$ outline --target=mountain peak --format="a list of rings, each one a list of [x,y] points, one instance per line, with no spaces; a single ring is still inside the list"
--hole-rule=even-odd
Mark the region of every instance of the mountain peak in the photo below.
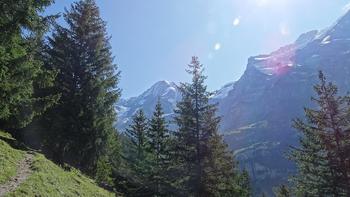
[[[310,42],[315,39],[319,32],[318,30],[314,30],[301,34],[295,42],[294,44],[298,47],[296,48],[301,48],[308,44]]]
[[[124,100],[118,103],[116,107],[119,116],[117,124],[117,127],[122,130],[125,126],[129,124],[131,116],[139,109],[143,109],[147,117],[150,117],[152,114],[155,106],[159,98],[162,105],[164,112],[166,116],[171,116],[176,105],[177,101],[180,101],[181,95],[175,83],[166,80],[162,80],[157,82],[139,96]]]
[[[316,37],[324,43],[326,42],[326,44],[330,43],[331,41],[335,41],[346,40],[350,39],[350,33],[349,35],[350,29],[350,10],[348,10],[345,14],[338,19],[335,23],[321,32],[321,33]]]
[[[161,80],[157,82],[153,85],[169,85],[173,82],[171,82],[167,80]]]
[[[230,92],[234,89],[234,86],[236,82],[232,82],[225,84],[225,85],[215,92],[215,94],[210,98],[213,99],[222,99],[227,97]]]
[[[174,82],[170,82],[166,80],[162,80],[157,82],[153,85],[140,96],[143,97],[150,97],[148,96],[157,97],[162,97],[166,95],[170,92],[176,92],[177,87],[175,83]]]

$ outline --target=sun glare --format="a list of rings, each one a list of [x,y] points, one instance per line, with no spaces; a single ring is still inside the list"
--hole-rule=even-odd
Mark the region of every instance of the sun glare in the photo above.
[[[216,51],[221,49],[221,44],[220,43],[216,43],[214,47],[214,48]]]
[[[271,0],[255,0],[258,2],[256,2],[258,6],[264,6],[270,3]]]
[[[238,26],[240,23],[240,17],[236,17],[238,18],[235,18],[233,22],[233,26]]]

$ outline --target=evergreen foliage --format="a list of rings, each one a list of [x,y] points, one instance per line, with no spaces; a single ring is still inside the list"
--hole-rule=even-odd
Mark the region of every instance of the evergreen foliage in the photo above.
[[[145,115],[143,110],[142,109],[137,111],[135,115],[133,117],[132,123],[129,128],[126,129],[126,135],[131,143],[130,150],[134,152],[135,153],[130,155],[134,155],[136,159],[143,160],[146,154],[146,150],[148,145],[147,136],[146,131],[147,133],[148,127],[148,120]]]
[[[301,133],[300,142],[300,148],[293,148],[290,155],[292,160],[297,164],[298,173],[293,180],[295,185],[297,194],[308,196],[350,196],[350,170],[349,166],[350,158],[350,134],[349,130],[350,120],[350,108],[349,97],[337,96],[337,87],[333,84],[328,82],[321,71],[319,74],[320,83],[314,87],[317,97],[312,99],[317,105],[318,109],[305,109],[306,121],[299,119],[294,120],[294,127]]]
[[[45,137],[44,146],[45,151],[58,163],[67,163],[76,167],[93,177],[99,177],[98,180],[105,181],[109,178],[101,178],[101,173],[106,174],[110,174],[110,169],[101,170],[100,167],[113,163],[110,158],[114,155],[118,155],[117,149],[118,145],[118,137],[114,126],[116,115],[114,107],[120,95],[120,91],[117,86],[119,78],[119,73],[115,64],[114,64],[108,37],[106,31],[106,24],[100,17],[99,9],[93,0],[82,0],[72,4],[70,10],[66,10],[64,17],[67,27],[57,25],[49,41],[49,48],[47,51],[48,58],[45,66],[49,69],[57,71],[57,75],[54,86],[51,90],[53,93],[62,95],[59,102],[54,108],[46,113],[36,125],[43,125],[42,133]]]
[[[179,188],[184,194],[192,196],[231,196],[238,195],[237,184],[235,180],[235,165],[232,154],[227,148],[227,145],[223,142],[222,138],[218,133],[218,128],[220,120],[215,114],[216,110],[216,106],[209,103],[209,98],[211,94],[206,89],[204,82],[206,78],[203,74],[203,70],[202,66],[199,62],[197,57],[193,57],[191,63],[187,72],[192,75],[192,83],[182,83],[180,89],[182,95],[182,99],[177,105],[175,121],[178,127],[176,134],[176,163],[178,172],[178,184]]]
[[[238,177],[237,185],[235,189],[239,192],[237,192],[240,196],[241,197],[248,197],[252,196],[252,190],[251,186],[250,179],[248,171],[244,169],[237,177]]]
[[[148,179],[155,196],[167,196],[171,191],[170,187],[171,183],[170,177],[168,175],[169,171],[169,167],[171,164],[171,138],[167,123],[165,119],[160,100],[158,100],[152,117],[149,123],[149,127],[147,132],[147,136],[149,143],[148,151],[151,155],[150,175]]]
[[[43,46],[43,36],[52,22],[53,16],[44,17],[39,14],[52,3],[52,0],[40,0],[36,1],[20,0],[15,2],[8,0],[3,0],[0,4],[1,11],[0,14],[0,30],[1,28],[0,40],[0,129],[4,129],[11,130],[25,127],[36,116],[41,114],[49,107],[57,101],[57,95],[42,94],[40,95],[36,94],[36,91],[51,86],[54,78],[55,73],[50,72],[43,68],[43,64],[41,54]]]
[[[113,185],[112,172],[112,166],[109,162],[109,161],[108,157],[104,156],[101,156],[97,162],[95,179],[99,184],[104,185]]]
[[[124,150],[124,156],[126,164],[123,169],[121,173],[122,179],[120,180],[125,180],[127,185],[125,187],[126,193],[131,196],[152,196],[153,193],[150,187],[150,183],[148,182],[148,178],[150,175],[151,160],[151,156],[149,153],[149,142],[147,137],[148,125],[148,120],[145,115],[141,108],[133,117],[132,122],[126,130],[126,140]]]
[[[278,188],[275,193],[276,197],[291,197],[291,193],[289,189],[286,185],[282,185],[279,187]]]

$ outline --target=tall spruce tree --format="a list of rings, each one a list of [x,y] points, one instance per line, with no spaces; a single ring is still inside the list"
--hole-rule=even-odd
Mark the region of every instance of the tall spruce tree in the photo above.
[[[43,63],[40,55],[43,45],[43,36],[52,21],[53,16],[44,17],[40,15],[48,5],[52,4],[52,0],[41,0],[35,1],[19,0],[15,2],[8,0],[4,0],[0,2],[1,13],[0,11],[0,27],[1,31],[0,38],[0,129],[15,129],[22,128],[32,121],[33,117],[42,113],[57,100],[57,96],[46,94],[36,95],[37,90],[51,86],[54,78],[54,73],[50,72],[43,68]]]
[[[155,196],[165,196],[169,195],[170,189],[169,190],[170,180],[168,174],[169,167],[171,160],[170,150],[171,144],[171,138],[167,123],[164,117],[164,113],[159,99],[158,99],[153,116],[149,123],[149,127],[147,131],[147,136],[149,143],[148,151],[151,156],[151,167],[150,176],[148,179],[150,183]]]
[[[144,111],[142,109],[137,111],[135,115],[133,117],[132,124],[126,130],[126,135],[129,140],[131,144],[130,146],[130,150],[134,152],[133,156],[136,157],[141,160],[144,158],[146,150],[148,147],[148,141],[146,133],[148,129],[148,120],[145,115]]]
[[[299,148],[293,148],[291,155],[291,159],[295,161],[297,165],[298,173],[293,180],[296,187],[297,193],[308,196],[350,196],[350,170],[349,166],[350,162],[350,134],[349,130],[350,120],[350,106],[349,97],[337,96],[337,87],[331,83],[327,83],[322,71],[319,74],[320,84],[314,86],[317,97],[312,99],[318,106],[317,110],[305,108],[306,122],[300,119],[294,120],[294,126],[301,134]]]
[[[178,179],[177,183],[185,195],[196,196],[231,196],[238,195],[237,184],[235,181],[235,165],[231,152],[227,150],[227,145],[223,142],[222,138],[218,133],[218,129],[220,118],[215,115],[216,111],[216,106],[209,103],[209,98],[211,94],[206,89],[204,82],[206,78],[203,74],[203,67],[199,62],[197,57],[193,57],[187,72],[192,75],[192,83],[182,83],[180,89],[182,95],[182,99],[177,105],[175,121],[178,127],[176,134],[176,151],[178,171]]]
[[[96,169],[114,161],[107,161],[106,156],[111,155],[110,151],[112,144],[111,139],[118,140],[114,126],[116,116],[114,107],[120,95],[120,91],[118,87],[119,73],[115,64],[113,64],[113,59],[108,37],[106,31],[106,24],[100,17],[99,10],[94,0],[82,0],[72,4],[70,10],[66,10],[64,17],[68,27],[56,26],[52,36],[49,40],[49,45],[47,67],[58,72],[54,88],[50,91],[60,94],[61,98],[58,105],[47,113],[42,119],[40,124],[45,126],[45,131],[43,132],[46,136],[45,148],[52,156],[56,161],[61,163],[65,162],[77,167],[90,175],[95,177],[98,170],[98,179],[101,180],[101,172],[108,172],[109,175],[111,170]]]
[[[147,136],[148,126],[148,120],[145,115],[142,109],[140,109],[134,114],[131,125],[126,130],[126,139],[124,149],[125,166],[119,174],[123,178],[120,180],[125,180],[126,184],[123,189],[125,193],[130,196],[152,196],[153,192],[149,180],[150,174],[151,156],[149,153],[149,141]]]

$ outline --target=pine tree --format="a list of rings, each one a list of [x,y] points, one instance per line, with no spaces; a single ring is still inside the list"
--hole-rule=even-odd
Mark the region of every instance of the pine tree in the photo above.
[[[297,165],[298,173],[294,179],[294,183],[298,193],[309,196],[350,196],[350,170],[349,166],[350,156],[350,135],[349,131],[350,119],[350,108],[349,97],[337,96],[337,87],[331,83],[327,83],[322,71],[319,74],[320,83],[314,87],[317,97],[311,99],[318,105],[318,109],[305,109],[306,118],[306,122],[299,119],[294,120],[294,127],[301,132],[300,143],[300,148],[293,148],[291,155],[291,159],[295,161]]]
[[[148,120],[145,115],[142,109],[139,109],[133,117],[131,125],[126,130],[126,139],[124,151],[125,165],[121,172],[119,173],[120,179],[126,181],[126,186],[124,186],[128,188],[123,188],[124,192],[131,196],[152,196],[153,192],[148,181],[150,176],[151,156],[149,153],[149,142],[147,137],[148,125]]]
[[[60,94],[61,98],[57,106],[44,115],[40,125],[45,125],[45,129],[44,133],[46,137],[45,150],[51,153],[53,159],[60,163],[65,162],[79,168],[92,177],[96,176],[98,164],[109,163],[114,161],[106,161],[106,156],[110,155],[111,138],[118,140],[115,136],[116,130],[114,126],[116,116],[114,107],[120,95],[120,91],[118,87],[119,73],[115,64],[114,64],[108,37],[106,31],[106,24],[100,17],[99,10],[96,4],[93,0],[83,0],[73,3],[70,10],[66,10],[64,17],[67,27],[57,25],[49,42],[47,68],[54,70],[58,72],[54,87],[50,91]]]
[[[152,157],[151,164],[151,170],[149,180],[155,196],[164,196],[169,195],[169,189],[167,189],[169,186],[168,168],[170,164],[170,146],[171,140],[169,131],[167,123],[165,119],[160,101],[159,99],[154,110],[153,116],[149,124],[149,128],[147,131],[147,135],[149,143],[149,147],[148,150]]]
[[[131,144],[130,149],[131,147],[131,151],[135,152],[133,155],[140,160],[141,160],[145,157],[146,153],[145,154],[148,144],[147,137],[146,133],[148,129],[148,121],[142,109],[137,111],[135,115],[133,117],[132,124],[126,130],[126,135],[128,138]]]
[[[222,138],[218,133],[218,126],[221,118],[215,116],[216,110],[216,106],[209,103],[209,98],[211,94],[206,89],[204,82],[206,78],[203,74],[202,66],[199,62],[197,57],[193,57],[191,63],[187,72],[192,75],[192,83],[185,83],[181,84],[180,90],[182,94],[182,99],[177,105],[175,121],[178,127],[176,134],[176,149],[178,172],[178,185],[183,191],[185,195],[202,196],[235,196],[238,191],[234,189],[238,186],[235,181],[235,162],[234,164],[232,153],[227,150],[227,145],[223,142]]]
[[[95,179],[100,185],[104,186],[113,185],[112,172],[112,166],[109,162],[109,158],[106,156],[101,156],[97,162]]]
[[[248,171],[244,169],[237,177],[238,178],[237,185],[238,185],[236,189],[238,192],[237,191],[238,196],[243,197],[248,197],[252,196],[251,193],[251,186],[250,179]]]
[[[101,156],[97,162],[95,179],[100,185],[105,187],[107,189],[111,190],[115,190],[115,181],[119,181],[115,179],[114,172],[120,171],[121,167],[122,158],[121,160],[122,151],[121,153],[122,147],[120,141],[120,137],[118,133],[113,133],[106,139],[108,140],[107,145],[108,149],[106,152],[106,154]]]
[[[48,29],[54,16],[43,17],[40,13],[53,2],[50,0],[41,0],[35,1],[19,0],[15,2],[8,0],[3,0],[0,4],[1,11],[0,14],[0,30],[1,28],[0,40],[0,129],[11,130],[25,127],[34,117],[43,113],[46,109],[54,104],[58,97],[54,95],[41,94],[41,95],[36,94],[37,90],[51,86],[54,78],[54,73],[50,72],[43,68],[43,63],[40,55],[43,45],[43,35]]]

